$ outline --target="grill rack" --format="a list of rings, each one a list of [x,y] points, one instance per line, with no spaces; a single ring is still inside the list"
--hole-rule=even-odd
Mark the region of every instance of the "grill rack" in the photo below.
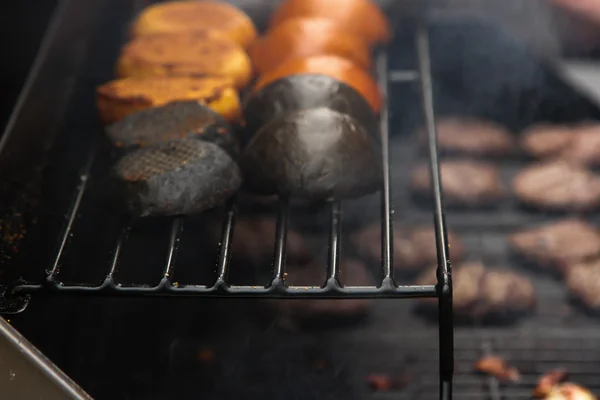
[[[285,298],[396,298],[438,297],[440,306],[439,321],[440,356],[440,399],[452,399],[453,348],[452,284],[442,200],[435,126],[427,28],[423,26],[419,30],[415,40],[419,63],[418,71],[388,71],[387,55],[383,52],[377,54],[377,76],[385,98],[389,81],[420,81],[421,87],[423,112],[428,130],[430,163],[434,198],[434,222],[438,255],[438,284],[425,286],[397,285],[394,280],[393,253],[392,207],[390,192],[390,171],[388,137],[388,111],[385,107],[381,114],[381,134],[384,175],[382,196],[382,280],[379,286],[358,287],[342,286],[339,279],[339,265],[341,237],[342,203],[330,202],[331,212],[327,274],[326,283],[320,287],[289,287],[285,285],[285,252],[289,207],[289,199],[280,199],[277,218],[272,281],[268,286],[233,286],[228,284],[227,279],[231,254],[230,245],[234,232],[236,212],[236,202],[233,198],[227,205],[221,238],[218,262],[218,275],[214,285],[179,285],[171,281],[183,224],[182,217],[174,218],[171,224],[166,262],[158,285],[122,285],[115,280],[121,248],[127,239],[130,227],[125,227],[118,238],[106,277],[99,286],[83,283],[65,284],[59,280],[61,258],[88,185],[93,159],[90,159],[81,178],[67,217],[67,222],[55,257],[42,282],[31,281],[25,282],[19,281],[4,294],[0,294],[0,313],[10,313],[10,307],[17,301],[22,302],[17,312],[24,311],[30,294],[63,295],[143,296],[163,296]]]

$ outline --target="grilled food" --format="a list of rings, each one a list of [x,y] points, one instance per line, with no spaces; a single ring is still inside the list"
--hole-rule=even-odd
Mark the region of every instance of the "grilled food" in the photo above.
[[[521,144],[526,153],[536,158],[554,158],[567,160],[573,162],[578,162],[585,165],[596,166],[600,165],[600,124],[593,124],[588,123],[574,126],[548,125],[537,126],[524,133]]]
[[[547,270],[563,273],[569,265],[600,256],[600,233],[595,227],[584,221],[574,218],[571,218],[534,227],[512,234],[508,239],[510,245],[515,253]]]
[[[454,312],[457,319],[470,320],[508,321],[531,311],[535,308],[536,299],[534,287],[528,279],[514,272],[498,269],[485,267],[481,262],[469,262],[453,268],[454,293],[453,298]],[[417,284],[422,285],[436,284],[436,266],[424,272],[417,280]],[[437,299],[424,298],[419,300],[420,310],[429,312],[437,310],[438,303]]]
[[[151,108],[132,114],[126,118],[107,127],[106,131],[107,135],[114,146],[126,150],[130,150],[172,140],[188,139],[201,139],[216,143],[228,152],[230,156],[235,157],[239,156],[239,144],[233,133],[231,126],[215,112],[205,106],[194,101],[174,102],[161,107]]]
[[[513,189],[516,196],[523,204],[546,210],[559,211],[590,211],[600,207],[600,177],[585,168],[574,163],[560,160],[545,161],[527,167],[518,173],[513,180]]]
[[[594,260],[575,263],[569,266],[566,273],[566,280],[569,291],[572,297],[578,300],[578,302],[586,308],[595,312],[600,311],[600,259],[594,259]]]
[[[378,190],[382,181],[382,169],[379,146],[369,133],[351,116],[322,107],[286,113],[264,125],[254,136],[243,152],[241,162],[245,180],[245,189],[251,193],[262,195],[278,194],[315,199],[356,197]]]
[[[411,273],[417,272],[437,262],[437,255],[435,231],[432,227],[419,227],[412,229],[403,229],[395,228],[393,245],[394,259],[394,268],[399,271]],[[351,237],[351,242],[360,255],[375,265],[381,261],[382,252],[381,225],[377,223],[366,228]],[[464,257],[465,253],[464,245],[458,236],[452,232],[447,233],[451,261],[458,261]]]
[[[373,304],[372,299],[324,299],[314,300],[300,299],[298,300],[271,300],[270,305],[275,308],[284,316],[302,322],[317,319],[354,319],[366,316]],[[318,262],[314,262],[307,265],[290,265],[287,270],[286,285],[291,286],[322,286],[326,280],[326,265]],[[361,262],[349,259],[340,261],[340,281],[345,286],[369,286],[374,284],[372,275]]]
[[[139,36],[153,34],[166,34],[214,31],[227,38],[234,41],[243,47],[247,47],[253,42],[257,35],[256,29],[251,19],[236,7],[225,1],[171,1],[150,6],[144,9],[134,22],[132,28],[132,35]]]
[[[545,400],[597,400],[597,397],[591,393],[588,389],[576,384],[567,382],[568,383],[562,383],[554,387],[544,399]]]
[[[352,116],[375,138],[379,141],[379,120],[361,94],[356,90],[342,81],[326,75],[300,74],[283,77],[265,86],[251,97],[244,109],[245,121],[246,140],[256,133],[261,127],[278,116],[291,111],[304,110],[320,107],[326,107],[335,111]]]
[[[107,125],[120,120],[131,114],[148,108],[161,106],[172,102],[192,100],[205,105],[219,114],[232,123],[238,123],[241,119],[241,107],[239,97],[230,79],[214,77],[210,78],[202,78],[166,76],[162,77],[133,77],[111,81],[97,87],[97,104],[101,120]]]
[[[182,139],[152,145],[127,154],[115,164],[113,174],[113,187],[111,191],[130,214],[141,217],[184,215],[197,213],[221,204],[234,194],[241,184],[241,174],[237,165],[225,151],[215,144],[210,142],[190,139]]]
[[[470,118],[448,117],[438,121],[436,126],[437,130],[438,148],[443,152],[479,156],[501,156],[509,154],[515,150],[516,146],[516,142],[514,136],[508,131],[502,127],[491,122]],[[425,132],[422,128],[418,133],[420,141],[424,147],[427,143],[427,137]]]
[[[272,261],[274,252],[276,236],[276,222],[275,218],[259,217],[254,218],[242,218],[236,222],[232,241],[230,245],[230,251],[232,255],[232,262],[238,264],[250,264],[254,266],[261,266],[270,265]],[[302,235],[292,229],[288,229],[287,233],[286,252],[286,262],[291,264],[296,263],[303,264],[309,262],[314,258]],[[208,226],[208,231],[210,238],[213,242],[219,242],[221,238],[221,233],[222,225],[219,223]]]
[[[269,25],[272,28],[291,18],[305,17],[314,18],[326,18],[332,20],[343,29],[358,34],[371,44],[377,44],[387,42],[391,39],[391,30],[385,16],[375,3],[368,0],[285,0],[276,10],[272,15]]]
[[[368,44],[357,34],[341,29],[334,21],[322,18],[294,18],[285,21],[271,30],[262,38],[254,42],[248,51],[258,73],[263,73],[273,69],[289,58],[313,56],[318,55],[335,55],[347,59],[368,70],[371,66],[372,61]]]
[[[469,160],[447,160],[440,163],[441,178],[445,203],[449,205],[474,206],[486,206],[494,204],[505,195],[505,188],[501,180],[498,169],[491,164]],[[431,180],[429,166],[424,163],[419,165],[412,171],[411,180],[411,187],[415,195],[430,197],[431,193]]]
[[[202,77],[219,77],[231,79],[236,88],[240,89],[246,87],[252,78],[252,67],[250,59],[242,47],[233,41],[210,32],[193,32],[195,33],[162,34],[143,36],[134,39],[123,47],[117,66],[117,74],[120,78],[134,76],[179,76]]]
[[[364,70],[354,63],[346,59],[332,55],[323,55],[319,56],[303,57],[287,60],[274,69],[260,76],[255,85],[253,90],[255,93],[271,83],[283,78],[301,74],[312,74],[328,76],[351,87],[359,93],[367,102],[372,108],[375,113],[379,113],[382,101],[378,85],[374,79]]]

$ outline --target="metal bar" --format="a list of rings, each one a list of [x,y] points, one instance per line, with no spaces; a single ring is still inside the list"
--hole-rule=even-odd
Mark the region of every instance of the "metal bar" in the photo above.
[[[288,198],[282,197],[279,200],[279,204],[276,229],[276,233],[274,254],[273,271],[272,280],[268,288],[277,288],[281,290],[285,287],[284,276],[287,239],[287,232],[290,204]]]
[[[233,239],[234,228],[235,224],[235,218],[237,210],[235,205],[236,201],[236,197],[229,200],[227,207],[227,213],[223,225],[217,271],[217,280],[215,284],[215,287],[225,286],[226,284],[230,258],[231,258],[230,246]]]
[[[440,399],[446,400],[452,399],[452,383],[454,368],[454,341],[453,337],[454,331],[452,299],[452,290],[451,267],[448,256],[447,236],[443,203],[443,195],[437,145],[437,139],[430,60],[429,41],[427,26],[422,24],[417,31],[416,42],[419,64],[420,78],[424,114],[428,135],[431,183],[434,200],[434,222],[436,234],[436,243],[438,259],[438,265],[437,276],[438,280],[439,312],[440,378]]]
[[[106,283],[97,286],[79,285],[66,285],[58,282],[51,286],[36,284],[24,284],[15,286],[10,294],[19,295],[37,293],[43,294],[115,296],[153,296],[157,297],[174,296],[209,297],[220,297],[225,295],[229,297],[260,298],[364,298],[418,298],[437,297],[436,286],[432,285],[419,286],[415,285],[405,286],[399,286],[394,288],[369,286],[361,287],[346,286],[342,288],[334,287],[320,287],[316,286],[294,287],[271,286],[267,287],[251,286],[238,286],[216,285],[212,286],[194,285],[166,286],[125,286]]]
[[[331,222],[329,244],[328,266],[326,287],[332,287],[337,286],[341,288],[339,264],[341,244],[341,229],[342,207],[340,201],[334,201],[331,205]]]
[[[486,377],[487,385],[488,392],[490,400],[501,400],[502,398],[500,390],[500,384],[497,378],[491,375]],[[491,356],[493,353],[493,347],[491,341],[488,339],[483,339],[481,344],[482,352],[484,356]]]
[[[384,52],[380,52],[377,57],[376,63],[377,69],[377,76],[383,100],[385,103],[381,109],[380,120],[380,129],[382,153],[383,173],[382,210],[382,271],[382,287],[386,287],[390,288],[395,286],[393,262],[393,245],[394,241],[393,232],[393,210],[391,202],[390,173],[389,146],[389,124],[388,89],[388,65],[387,54]]]
[[[390,70],[388,73],[389,78],[389,82],[395,83],[408,82],[412,82],[417,81],[420,77],[419,72],[412,70]]]
[[[0,385],[3,393],[2,398],[8,399],[31,398],[42,398],[50,400],[93,400],[88,394],[56,366],[5,320],[0,317],[0,351],[2,358],[0,365]]]
[[[171,281],[174,270],[174,263],[176,256],[179,241],[182,233],[183,227],[183,217],[179,216],[174,218],[171,225],[171,229],[169,239],[167,258],[165,266],[163,272],[161,280],[160,285],[171,285]]]

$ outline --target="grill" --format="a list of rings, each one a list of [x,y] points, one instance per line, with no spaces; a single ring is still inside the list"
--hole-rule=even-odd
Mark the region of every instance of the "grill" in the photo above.
[[[147,315],[133,303],[140,297],[161,297],[155,311],[161,315],[178,314],[179,297],[206,297],[201,304],[236,322],[218,320],[231,337],[228,343],[210,336],[205,342],[226,360],[236,360],[244,349],[231,345],[242,337],[253,337],[253,352],[265,351],[269,364],[287,366],[291,363],[273,354],[296,354],[305,336],[274,332],[262,338],[261,330],[225,299],[222,309],[210,297],[245,298],[379,298],[371,325],[346,332],[317,334],[309,340],[326,344],[316,349],[329,355],[334,373],[316,382],[336,386],[341,376],[337,370],[350,370],[341,384],[357,398],[371,398],[363,383],[367,373],[408,370],[413,377],[403,391],[377,394],[375,398],[448,399],[452,397],[480,399],[527,398],[538,375],[554,365],[567,366],[577,382],[600,391],[592,375],[600,363],[600,344],[593,336],[594,320],[565,306],[563,287],[549,278],[524,271],[534,279],[541,306],[536,315],[514,328],[457,327],[455,342],[445,221],[465,239],[471,256],[492,264],[512,264],[503,236],[510,230],[548,219],[548,215],[526,212],[510,201],[493,211],[444,210],[440,193],[438,158],[434,131],[435,115],[460,112],[497,120],[516,130],[548,117],[560,123],[600,116],[600,110],[561,81],[541,63],[502,37],[468,21],[471,30],[453,29],[452,23],[435,20],[429,29],[409,26],[399,34],[391,53],[377,55],[377,76],[389,102],[380,119],[385,183],[380,194],[349,202],[334,202],[312,214],[309,223],[284,199],[279,200],[272,269],[266,282],[251,282],[229,266],[236,217],[245,211],[234,199],[224,208],[221,244],[215,252],[201,247],[202,239],[194,229],[203,222],[190,217],[132,223],[103,211],[97,184],[108,162],[94,108],[93,87],[109,78],[129,20],[145,1],[111,1],[87,3],[66,0],[61,3],[2,142],[2,253],[0,313],[14,315],[15,324],[60,366],[98,398],[115,398],[102,384],[103,374],[85,373],[78,351],[56,351],[57,343],[74,342],[73,348],[95,347],[87,361],[102,364],[115,375],[133,365],[114,366],[118,353],[128,348],[109,330],[147,336],[157,328],[133,317],[126,331],[115,328],[115,316],[100,304],[112,304]],[[205,389],[207,393],[227,390],[228,382],[211,386],[210,380],[235,379],[237,371],[205,370],[189,358],[199,350],[199,338],[172,340],[174,333],[159,330],[152,345],[165,357],[167,368],[156,367],[137,383],[118,382],[141,399],[158,380],[169,387],[163,398]],[[403,224],[432,223],[436,227],[439,273],[437,286],[398,285],[394,276],[392,243],[394,220]],[[344,232],[378,218],[382,224],[382,262],[379,267],[380,285],[373,287],[343,287],[339,280],[339,259],[348,249],[342,246]],[[314,232],[314,241],[327,243],[327,281],[320,287],[285,287],[285,234],[294,223]],[[433,173],[434,202],[426,207],[417,207],[406,192],[406,170],[423,157],[408,133],[425,121],[429,135],[428,159]],[[520,368],[525,379],[516,386],[503,386],[494,379],[473,375],[471,366],[483,353],[499,353]],[[413,297],[440,297],[438,342],[427,323],[412,316],[406,303],[386,299]],[[481,64],[490,39],[510,55],[505,63],[495,60]],[[76,295],[96,312],[92,322],[60,295]],[[54,332],[39,333],[39,314],[52,313],[57,321]],[[443,46],[460,46],[468,30],[468,49],[458,57],[449,57]],[[140,365],[158,361],[142,349],[127,357]],[[501,165],[507,179],[524,162],[510,159]],[[464,76],[451,75],[457,59],[469,67]],[[91,345],[81,338],[99,334],[105,341]],[[505,70],[507,63],[519,66],[517,77]],[[194,307],[182,308],[190,315],[200,311]],[[129,297],[114,304],[109,296]],[[494,93],[498,104],[489,104],[490,93]],[[508,82],[489,78],[507,75]],[[103,378],[113,386],[113,375]],[[454,364],[458,374],[452,386]],[[85,323],[72,322],[74,314]],[[328,221],[324,227],[313,221]],[[310,398],[332,398],[317,394]]]

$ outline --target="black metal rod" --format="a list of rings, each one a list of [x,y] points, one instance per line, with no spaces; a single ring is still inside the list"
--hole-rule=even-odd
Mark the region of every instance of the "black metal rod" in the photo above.
[[[388,96],[388,62],[386,53],[382,51],[377,56],[376,62],[377,70],[377,76],[380,89],[384,104],[381,109],[380,120],[380,136],[382,153],[383,173],[383,189],[381,193],[382,200],[382,237],[382,285],[390,287],[395,286],[394,279],[393,256],[393,208],[391,202],[390,173],[389,144],[389,121]]]
[[[167,258],[163,272],[161,280],[161,284],[170,284],[174,271],[174,267],[178,246],[182,232],[183,228],[183,217],[179,216],[174,218],[171,225],[171,229],[169,237],[169,241],[167,253]]]
[[[437,285],[439,300],[440,387],[440,399],[452,399],[452,381],[454,369],[454,328],[453,313],[451,267],[448,257],[447,235],[443,207],[443,193],[438,155],[436,126],[433,96],[433,85],[431,73],[429,41],[427,26],[423,25],[417,30],[416,44],[418,56],[423,109],[428,137],[430,164],[431,186],[434,199],[434,220],[438,261],[437,277],[439,281]]]
[[[227,213],[223,224],[221,238],[221,242],[217,267],[217,279],[215,285],[217,287],[226,285],[227,280],[227,276],[231,254],[230,248],[233,238],[235,223],[235,218],[237,210],[236,207],[236,197],[229,200],[227,207]]]
[[[290,204],[288,198],[284,197],[280,197],[279,202],[278,212],[276,226],[275,249],[274,250],[272,279],[270,287],[283,287],[285,284],[284,280],[285,266],[286,252],[289,211]]]
[[[341,249],[341,229],[342,207],[340,201],[335,201],[331,203],[331,220],[329,244],[328,264],[327,273],[327,281],[325,286],[341,286],[340,279],[339,261]]]

